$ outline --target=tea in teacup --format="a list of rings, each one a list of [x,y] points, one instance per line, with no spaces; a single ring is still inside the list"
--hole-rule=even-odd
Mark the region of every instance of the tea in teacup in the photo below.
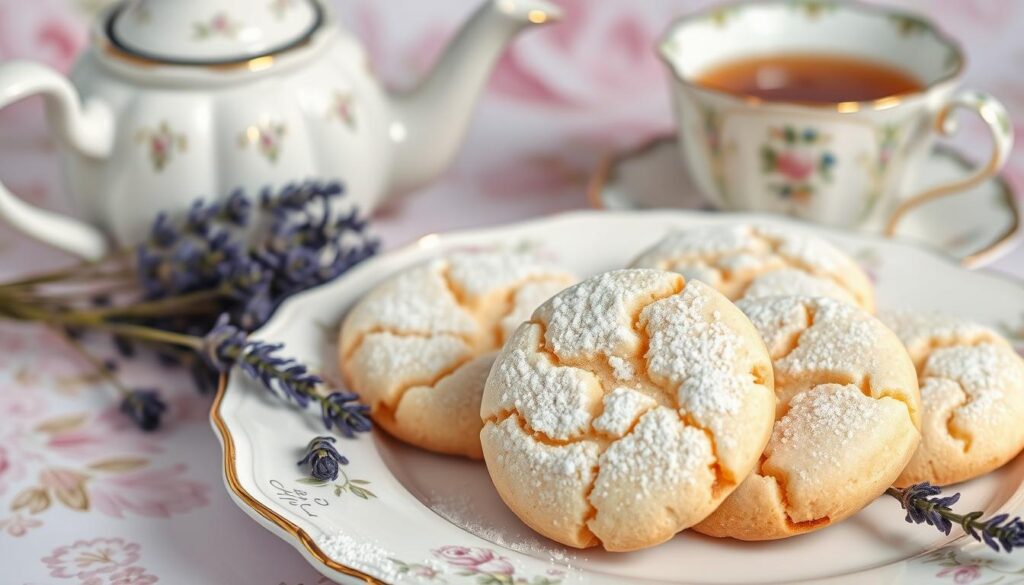
[[[795,53],[737,59],[709,69],[695,78],[696,83],[709,88],[770,101],[825,103],[874,100],[885,97],[920,91],[924,86],[915,76],[887,64],[843,55],[820,55]]]

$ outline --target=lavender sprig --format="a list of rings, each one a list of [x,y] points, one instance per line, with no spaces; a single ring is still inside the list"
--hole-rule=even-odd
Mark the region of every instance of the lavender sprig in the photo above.
[[[221,373],[235,364],[272,391],[305,408],[314,399],[320,403],[324,424],[346,436],[369,429],[366,407],[348,393],[318,394],[322,381],[296,361],[280,356],[281,346],[248,340],[245,333],[261,326],[288,296],[331,280],[376,252],[379,243],[366,231],[366,223],[355,208],[343,213],[333,207],[345,193],[340,183],[310,181],[286,185],[277,191],[264,189],[254,201],[238,189],[218,203],[195,202],[182,217],[157,216],[146,240],[134,250],[124,250],[97,264],[86,263],[0,285],[0,318],[42,322],[76,335],[97,331],[109,333],[121,355],[130,358],[140,345],[155,349],[168,365],[186,364],[201,391],[212,389]],[[105,375],[121,394],[121,409],[143,427],[155,429],[164,410],[155,390],[129,390],[108,370]],[[257,225],[256,239],[242,227]],[[183,349],[199,352],[201,360],[188,355]]]
[[[129,416],[139,428],[145,431],[154,431],[160,426],[161,417],[166,409],[166,405],[161,399],[158,392],[152,389],[135,389],[124,395],[119,408],[121,412]]]
[[[321,401],[323,423],[329,431],[335,425],[341,434],[348,438],[353,438],[356,433],[371,431],[372,425],[368,415],[370,410],[368,405],[358,402],[359,398],[354,392],[332,392]]]
[[[950,508],[960,499],[960,493],[955,493],[949,496],[941,496],[941,489],[925,481],[905,488],[890,487],[886,493],[900,501],[902,508],[907,511],[906,522],[911,523],[932,525],[945,534],[949,534],[954,524],[959,525],[968,535],[997,552],[1001,549],[1010,553],[1013,549],[1024,547],[1024,521],[1019,517],[1010,518],[1009,514],[1000,514],[985,520],[980,520],[984,512],[976,511],[965,514],[957,514]]]
[[[305,456],[296,463],[300,466],[309,465],[312,478],[322,481],[333,481],[337,479],[340,466],[349,464],[349,460],[338,452],[334,446],[335,438],[328,436],[318,436],[311,440],[307,446]]]
[[[203,339],[198,351],[210,368],[223,374],[236,365],[244,372],[261,383],[266,389],[304,408],[312,401],[320,402],[323,423],[329,431],[335,425],[344,437],[352,438],[355,434],[371,430],[372,424],[368,416],[369,407],[358,402],[358,397],[355,393],[335,391],[324,396],[317,389],[324,383],[320,377],[309,372],[307,368],[293,359],[280,356],[281,344],[269,344],[261,341],[248,339],[245,333],[231,323],[228,315],[221,315],[213,329]]]

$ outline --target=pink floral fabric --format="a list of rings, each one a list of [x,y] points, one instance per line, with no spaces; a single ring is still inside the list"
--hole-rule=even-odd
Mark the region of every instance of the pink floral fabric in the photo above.
[[[85,585],[149,585],[156,583],[325,583],[290,546],[258,527],[226,496],[221,477],[220,450],[206,420],[210,398],[195,394],[187,377],[143,358],[124,365],[124,374],[133,384],[160,385],[171,406],[164,428],[153,436],[139,433],[111,407],[110,392],[55,334],[39,328],[0,324],[0,558],[5,583],[77,583]],[[651,46],[674,15],[712,5],[715,1],[556,0],[565,10],[564,22],[532,31],[517,40],[501,59],[480,105],[460,156],[449,173],[430,188],[380,209],[376,226],[388,246],[396,246],[431,232],[511,221],[587,205],[585,185],[599,159],[672,129],[665,73]],[[347,26],[364,41],[375,68],[391,87],[408,87],[429,68],[458,23],[481,1],[328,0]],[[993,92],[1009,106],[1024,144],[1024,80],[1015,69],[1024,59],[1024,6],[1013,2],[964,2],[957,0],[894,0],[894,4],[926,12],[962,41],[969,58],[967,85]],[[88,38],[88,22],[112,0],[0,0],[0,60],[35,59],[67,72]],[[31,99],[0,110],[0,180],[28,201],[56,209],[67,208],[60,173],[40,101]],[[0,278],[66,263],[69,259],[0,227]],[[498,551],[445,545],[428,553],[439,566],[508,581],[516,569]],[[981,126],[967,119],[955,144],[976,159],[985,158],[988,138]],[[977,566],[944,567],[935,577],[940,581],[969,584],[981,574]],[[1024,147],[1013,152],[1006,174],[1024,194]],[[998,262],[995,268],[1024,276],[1024,250],[1017,250]],[[807,160],[782,161],[785,173],[806,175]],[[437,572],[433,565],[410,565],[409,573],[428,579]],[[230,536],[215,547],[206,544],[213,533]],[[1024,322],[1018,337],[1024,352]]]

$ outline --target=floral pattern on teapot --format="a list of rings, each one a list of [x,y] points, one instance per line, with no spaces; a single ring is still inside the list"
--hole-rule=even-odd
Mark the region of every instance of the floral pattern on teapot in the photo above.
[[[238,140],[240,148],[245,149],[251,145],[271,163],[277,162],[282,148],[283,140],[287,133],[287,126],[283,123],[262,123],[264,124],[250,126],[240,133]]]
[[[241,27],[240,23],[231,19],[225,12],[219,12],[206,21],[201,21],[194,23],[193,39],[201,40],[217,36],[230,38],[234,38]]]
[[[137,141],[145,145],[151,163],[155,172],[161,172],[173,158],[176,152],[184,152],[187,148],[188,142],[186,134],[176,132],[165,119],[154,128],[142,128],[136,134]]]

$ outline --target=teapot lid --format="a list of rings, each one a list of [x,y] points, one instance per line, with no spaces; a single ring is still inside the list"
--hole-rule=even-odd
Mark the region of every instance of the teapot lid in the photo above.
[[[110,41],[126,52],[150,60],[174,64],[210,65],[243,61],[277,52],[304,43],[323,21],[323,8],[314,0],[128,0],[113,10],[105,28]]]

